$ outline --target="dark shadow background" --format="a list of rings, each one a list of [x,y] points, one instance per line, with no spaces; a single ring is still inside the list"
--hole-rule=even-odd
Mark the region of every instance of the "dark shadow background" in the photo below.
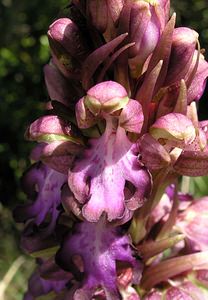
[[[46,34],[49,25],[58,17],[66,14],[68,2],[67,0],[52,0],[48,1],[38,0],[0,0],[0,112],[0,227],[0,282],[13,261],[20,255],[16,242],[19,238],[19,234],[14,224],[10,213],[12,208],[18,203],[24,200],[24,195],[21,191],[20,186],[20,179],[23,172],[29,164],[28,156],[33,143],[25,142],[23,137],[26,127],[42,113],[43,102],[47,100],[47,95],[43,79],[42,67],[48,62],[50,56]],[[172,10],[177,11],[177,25],[189,26],[200,33],[200,42],[202,48],[206,48],[208,53],[208,7],[207,0],[172,0]],[[12,286],[11,292],[5,296],[5,300],[21,300],[23,292],[26,286],[26,278],[31,269],[23,268],[23,271],[19,272],[14,279]],[[208,90],[207,88],[205,94],[200,102],[199,111],[201,119],[208,119]],[[206,52],[207,60],[208,56]]]

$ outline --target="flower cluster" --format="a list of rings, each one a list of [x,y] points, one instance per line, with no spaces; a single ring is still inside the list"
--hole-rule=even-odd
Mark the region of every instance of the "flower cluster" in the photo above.
[[[29,204],[17,207],[14,212],[15,221],[25,223],[21,241],[22,248],[37,258],[37,269],[30,279],[25,300],[49,299],[54,300],[117,300],[208,299],[208,198],[194,199],[192,195],[181,193],[180,186],[182,176],[202,176],[208,174],[208,121],[199,122],[197,115],[197,103],[202,95],[208,75],[208,64],[200,50],[197,31],[184,27],[175,28],[176,14],[170,15],[170,4],[168,0],[72,0],[69,7],[69,18],[60,18],[49,27],[48,36],[52,57],[50,63],[44,67],[45,81],[50,99],[45,114],[31,124],[28,128],[25,135],[28,140],[38,142],[31,154],[33,164],[23,177],[23,188],[29,199]]]

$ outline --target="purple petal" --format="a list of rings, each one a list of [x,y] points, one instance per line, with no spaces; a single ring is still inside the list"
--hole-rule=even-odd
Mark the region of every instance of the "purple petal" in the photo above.
[[[188,293],[182,289],[175,287],[173,287],[169,289],[168,290],[166,294],[166,299],[169,300],[175,299],[186,300],[193,300],[192,296]]]
[[[145,2],[137,1],[139,2],[133,2],[131,9],[130,28],[130,36],[129,38],[131,42],[135,42],[135,46],[129,51],[129,54],[131,58],[136,56],[138,59],[138,64],[144,65],[143,64],[148,56],[154,48],[149,51],[148,46],[148,44],[146,48],[144,45],[144,51],[141,51],[142,43],[145,33],[146,35],[147,28],[150,23],[151,16],[149,4]],[[154,38],[154,34],[153,37],[151,34],[150,42],[151,44],[151,38]]]
[[[166,299],[169,300],[175,299],[186,300],[190,300],[197,299],[206,300],[207,298],[207,296],[206,292],[201,289],[191,282],[189,281],[187,281],[183,283],[178,287],[173,287],[168,289],[166,293]]]
[[[95,116],[99,114],[101,110],[102,111],[109,113],[111,113],[115,112],[115,111],[125,107],[129,100],[128,95],[126,90],[123,86],[116,82],[112,81],[105,81],[94,86],[88,90],[87,95],[85,98],[85,104],[89,109]]]
[[[67,185],[64,185],[63,189],[62,190],[62,198],[61,200],[64,207],[64,208],[68,213],[73,212],[73,214],[77,216],[77,217],[82,219],[81,205],[80,204],[75,198],[73,194],[70,190]]]
[[[195,272],[196,276],[196,279],[198,283],[199,283],[206,288],[208,288],[208,269],[203,269],[205,270],[199,270]]]
[[[48,37],[52,55],[54,64],[57,66],[60,71],[66,78],[75,79],[75,80],[80,79],[81,73],[80,71],[81,63],[85,58],[88,52],[85,42],[79,29],[74,22],[67,18],[61,18],[52,23],[49,28],[48,33]]]
[[[130,99],[130,100],[126,106],[123,109],[121,113],[119,118],[119,122],[120,126],[124,128],[126,131],[131,132],[140,133],[142,128],[144,118],[142,112],[142,108],[140,104],[135,100]]]

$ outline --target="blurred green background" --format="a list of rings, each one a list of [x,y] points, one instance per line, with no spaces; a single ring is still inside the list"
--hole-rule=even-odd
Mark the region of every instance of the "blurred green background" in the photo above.
[[[21,300],[27,285],[26,280],[33,268],[33,261],[24,255],[18,247],[19,231],[11,216],[11,209],[18,203],[24,201],[24,197],[20,187],[20,177],[29,164],[28,156],[32,145],[24,140],[23,136],[27,125],[41,114],[43,103],[48,99],[43,79],[42,66],[47,63],[50,57],[46,34],[48,27],[53,20],[65,14],[68,0],[52,0],[48,1],[36,0],[31,1],[23,0],[0,0],[0,31],[1,35],[0,42],[0,201],[0,300]],[[200,41],[202,48],[206,48],[208,53],[208,7],[207,0],[173,0],[171,9],[177,11],[177,26],[188,26],[200,32]],[[192,190],[198,196],[208,194],[208,178],[197,178],[192,181]],[[200,103],[199,111],[201,119],[208,118],[208,90]],[[3,286],[6,281],[6,288]]]

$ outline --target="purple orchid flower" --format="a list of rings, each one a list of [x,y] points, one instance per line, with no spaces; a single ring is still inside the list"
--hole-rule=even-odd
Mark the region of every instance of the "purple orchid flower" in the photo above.
[[[108,220],[111,221],[124,218],[126,221],[126,213],[131,216],[131,212],[143,205],[151,187],[151,180],[148,171],[139,163],[135,146],[127,137],[126,131],[139,133],[141,129],[143,118],[141,108],[138,102],[129,99],[124,88],[115,82],[105,82],[95,86],[88,91],[87,96],[81,99],[77,105],[77,117],[80,128],[94,124],[100,118],[104,118],[106,122],[106,127],[104,132],[100,138],[90,141],[91,147],[85,151],[84,158],[75,162],[75,166],[69,171],[68,184],[75,197],[78,202],[83,205],[82,214],[88,221],[97,222],[103,213],[106,213]],[[125,186],[130,192],[130,196],[126,198],[124,192]],[[122,109],[122,112],[117,116],[112,114]]]
[[[83,267],[84,277],[81,283],[81,288],[76,291],[74,295],[74,299],[91,299],[97,288],[101,286],[105,292],[106,299],[120,299],[118,290],[116,284],[116,261],[127,262],[133,269],[133,274],[132,282],[138,283],[141,275],[141,265],[132,255],[132,251],[130,247],[130,241],[128,237],[119,233],[118,229],[112,227],[108,225],[102,219],[97,223],[84,222],[77,224],[75,233],[67,235],[63,245],[57,255],[57,262],[66,270],[71,270],[74,264],[73,259],[74,256],[81,256],[83,263]],[[82,269],[78,271],[82,273]]]
[[[17,207],[14,212],[14,217],[17,222],[24,222],[28,220],[34,220],[34,223],[39,226],[46,221],[46,217],[49,216],[50,220],[47,227],[47,232],[53,232],[59,212],[58,208],[61,203],[61,186],[65,183],[67,179],[66,175],[57,172],[40,163],[35,163],[31,168],[24,176],[23,181],[23,187],[25,192],[28,196],[32,203]]]

